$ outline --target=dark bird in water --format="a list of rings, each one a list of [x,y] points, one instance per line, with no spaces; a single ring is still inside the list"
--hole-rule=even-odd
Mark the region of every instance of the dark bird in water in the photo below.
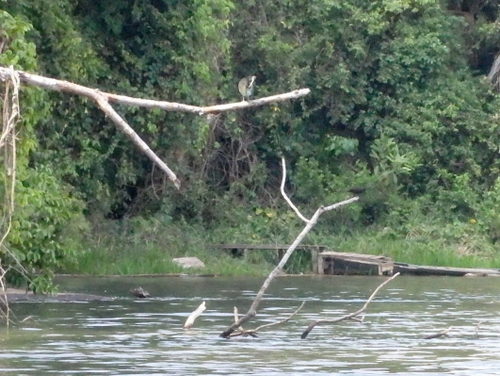
[[[356,195],[358,195],[363,194],[366,190],[366,188],[364,187],[352,187],[347,191]]]
[[[150,296],[149,292],[148,292],[141,287],[139,287],[137,288],[131,289],[129,292],[134,296],[140,298],[145,298],[150,297]]]
[[[243,98],[243,101],[249,100],[250,96],[252,96],[254,91],[255,85],[256,76],[248,76],[241,79],[238,84],[238,89]]]

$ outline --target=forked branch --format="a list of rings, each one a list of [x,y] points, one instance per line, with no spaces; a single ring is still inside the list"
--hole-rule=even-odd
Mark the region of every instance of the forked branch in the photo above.
[[[113,108],[109,103],[117,103],[132,106],[161,109],[167,111],[185,112],[192,113],[199,115],[204,115],[226,111],[240,110],[246,108],[267,105],[265,104],[280,102],[301,97],[310,93],[310,89],[301,89],[290,92],[253,100],[204,107],[172,102],[162,101],[132,97],[99,91],[99,90],[70,82],[51,78],[21,71],[16,71],[16,75],[20,78],[20,81],[26,84],[39,87],[50,90],[63,92],[86,97],[92,99],[105,114],[111,119],[118,129],[127,135],[141,151],[161,169],[166,173],[169,178],[178,189],[180,188],[180,181],[172,170],[157,156],[134,130]],[[0,80],[5,81],[9,79],[11,72],[8,68],[0,67]]]
[[[336,323],[345,320],[351,319],[355,319],[364,312],[367,308],[369,304],[374,298],[377,293],[387,284],[397,277],[401,273],[397,273],[392,276],[383,282],[376,288],[362,307],[358,310],[335,319],[323,319],[312,321],[303,333],[300,338],[305,339],[315,326],[326,323]]]
[[[292,254],[304,238],[315,225],[319,219],[320,215],[327,211],[335,209],[341,206],[347,205],[360,199],[356,196],[351,198],[325,207],[323,206],[319,207],[309,221],[304,216],[297,214],[299,211],[287,196],[283,187],[283,182],[281,192],[285,200],[289,204],[299,217],[306,222],[306,225],[284,254],[277,266],[273,269],[264,282],[253,301],[247,313],[235,322],[226,330],[219,335],[222,337],[229,338],[233,332],[256,315],[258,307],[266,291],[275,277],[281,273],[286,263]],[[282,183],[286,178],[286,164],[284,159],[282,159],[283,172]]]
[[[266,324],[261,325],[254,329],[245,330],[240,326],[235,332],[231,333],[230,337],[243,336],[248,336],[257,337],[257,332],[263,329],[275,326],[281,325],[289,321],[302,309],[306,302],[302,302],[300,306],[291,314],[287,317],[281,320],[274,322]],[[236,307],[234,307],[234,320],[236,323],[239,319],[238,313]]]

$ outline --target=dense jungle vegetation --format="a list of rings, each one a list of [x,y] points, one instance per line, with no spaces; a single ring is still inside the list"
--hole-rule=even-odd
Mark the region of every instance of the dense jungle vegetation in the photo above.
[[[40,290],[48,288],[54,271],[97,273],[131,273],[177,271],[170,258],[195,254],[207,262],[209,272],[222,273],[263,273],[267,259],[264,255],[238,261],[209,248],[210,243],[289,243],[303,226],[279,196],[280,156],[286,157],[289,167],[288,191],[303,212],[312,213],[320,204],[328,204],[350,197],[353,186],[366,188],[360,202],[325,216],[306,241],[348,251],[384,253],[399,260],[438,264],[500,267],[500,181],[499,176],[500,98],[486,78],[500,47],[500,7],[496,0],[313,0],[309,1],[157,0],[109,1],[73,0],[0,0],[0,64],[121,94],[201,105],[241,101],[236,85],[242,76],[257,75],[256,97],[309,87],[311,94],[295,102],[220,114],[212,118],[119,106],[118,111],[183,180],[179,192],[89,100],[26,86],[22,89],[15,218],[6,246],[32,275],[31,286]],[[288,270],[299,271],[307,265],[299,251]],[[10,256],[2,250],[2,263],[16,265]],[[10,279],[18,278],[14,267]]]

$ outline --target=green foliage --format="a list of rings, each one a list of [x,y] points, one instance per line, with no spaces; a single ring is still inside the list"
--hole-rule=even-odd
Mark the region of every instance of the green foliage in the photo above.
[[[8,245],[12,252],[28,272],[38,274],[34,279],[30,280],[30,287],[36,291],[46,291],[50,285],[50,281],[53,271],[62,265],[62,261],[75,255],[76,247],[71,241],[78,237],[78,231],[84,226],[84,222],[78,215],[82,209],[80,202],[70,197],[64,186],[54,177],[54,172],[45,167],[27,170],[25,176],[20,176],[16,189],[16,210],[13,219],[11,232],[8,238]]]
[[[24,20],[15,17],[3,10],[0,10],[0,39],[2,42],[3,51],[2,49],[0,56],[0,64],[4,65],[12,65],[16,67],[23,67],[26,69],[32,69],[36,66],[35,62],[36,56],[36,51],[34,43],[27,42],[25,39],[25,35],[33,26]]]
[[[82,211],[94,222],[117,220],[133,224],[155,239],[135,217],[158,222],[158,232],[171,225],[207,229],[214,241],[288,242],[300,227],[279,205],[280,155],[286,156],[289,167],[288,191],[305,212],[348,197],[353,186],[366,188],[359,203],[330,214],[318,228],[319,234],[351,234],[387,227],[404,229],[414,217],[421,221],[433,236],[460,242],[461,230],[483,248],[492,251],[498,238],[498,193],[500,118],[500,98],[492,92],[479,74],[485,74],[498,46],[498,9],[492,1],[476,12],[473,24],[464,21],[465,2],[452,0],[444,4],[436,0],[326,1],[236,2],[229,0],[96,2],[88,0],[3,0],[0,5],[10,13],[0,13],[1,38],[9,37],[0,62],[122,94],[204,105],[240,100],[236,85],[241,76],[257,75],[256,96],[264,96],[303,87],[311,87],[311,95],[294,102],[205,117],[117,106],[118,110],[147,142],[179,174],[184,184],[181,192],[174,191],[162,174],[86,99],[24,88],[22,138],[22,194],[36,201],[35,208],[50,207],[51,220],[44,222],[22,207],[25,222],[17,228],[28,238],[17,238],[21,252],[48,250],[53,267],[61,260],[60,236],[64,224],[77,220]],[[56,206],[50,194],[40,195],[51,186],[62,199]],[[28,235],[25,230],[37,223],[39,234]],[[423,222],[430,210],[436,226]],[[409,231],[396,231],[394,236],[406,237]],[[123,266],[125,271],[139,270],[134,266]],[[38,187],[32,181],[46,182]]]
[[[80,216],[82,204],[70,196],[68,187],[57,178],[57,174],[49,167],[36,163],[36,168],[31,157],[38,147],[35,125],[48,114],[48,97],[43,91],[31,88],[23,88],[21,100],[21,120],[18,125],[17,166],[17,177],[15,193],[15,210],[10,231],[6,245],[10,252],[3,254],[2,259],[13,265],[13,270],[7,277],[12,281],[23,282],[27,277],[29,287],[36,291],[44,292],[52,288],[51,279],[54,268],[58,267],[63,259],[75,252],[76,246],[66,236],[73,235],[73,241],[77,243],[77,232],[71,229],[78,221],[80,226],[85,223]],[[32,29],[31,25],[20,17],[15,17],[4,11],[0,11],[1,36],[4,50],[0,57],[0,65],[12,65],[19,69],[35,70],[37,66],[35,45],[27,40],[27,35]],[[3,198],[4,192],[4,185],[0,189]],[[2,180],[5,172],[1,171]],[[5,208],[1,208],[2,215]],[[23,267],[18,266],[19,261]]]
[[[209,244],[221,243],[208,234],[204,228],[194,225],[188,225],[179,221],[172,223],[171,219],[160,215],[148,218],[137,217],[127,220],[109,222],[94,231],[95,236],[98,241],[91,243],[89,248],[79,253],[75,259],[65,265],[65,270],[77,273],[100,275],[150,274],[155,273],[161,274],[172,273],[198,274],[235,275],[265,275],[272,267],[262,258],[235,258],[221,250],[210,248]],[[205,263],[206,269],[184,269],[172,262],[172,257],[197,256]]]

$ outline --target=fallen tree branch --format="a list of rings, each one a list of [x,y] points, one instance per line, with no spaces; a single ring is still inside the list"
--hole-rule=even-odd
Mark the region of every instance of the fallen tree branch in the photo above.
[[[286,175],[287,173],[286,168],[286,164],[284,159],[283,157],[281,161],[282,163],[282,178],[280,187],[280,191],[283,197],[287,203],[301,220],[306,223],[307,223],[311,221],[301,214],[300,210],[295,206],[286,193],[284,187],[285,189]]]
[[[451,326],[448,328],[433,334],[425,336],[424,339],[432,339],[442,337],[444,336],[448,336],[448,334],[452,328]]]
[[[271,103],[280,102],[305,96],[310,93],[310,89],[304,88],[289,92],[247,101],[242,101],[224,104],[208,106],[198,106],[166,101],[138,98],[106,92],[99,92],[109,102],[152,109],[160,109],[171,112],[182,112],[193,113],[199,115],[205,115],[211,113],[216,113],[237,110],[251,107],[262,106]],[[73,83],[68,81],[51,78],[22,71],[18,71],[21,81],[30,85],[41,87],[50,90],[63,92],[90,97],[92,96],[91,92],[97,90],[85,86]],[[8,72],[7,68],[0,67],[0,77],[3,81]]]
[[[287,322],[292,318],[302,309],[305,304],[305,301],[301,303],[301,304],[293,313],[284,319],[280,321],[272,323],[264,324],[254,329],[256,332],[262,329],[283,324]]]
[[[289,316],[282,320],[262,325],[254,329],[246,330],[240,326],[235,332],[231,333],[230,337],[243,336],[247,336],[249,335],[253,337],[257,337],[256,333],[260,330],[267,328],[284,324],[290,320],[302,309],[306,302],[302,302],[300,306],[291,314]],[[235,323],[239,320],[236,306],[235,309]]]
[[[119,129],[129,137],[136,146],[140,149],[158,166],[164,171],[178,190],[180,187],[180,181],[172,170],[160,159],[130,126],[113,108],[108,102],[106,98],[98,91],[94,91],[91,97],[92,97],[99,107],[115,124]]]
[[[197,309],[190,314],[185,322],[185,323],[183,327],[185,329],[189,329],[193,327],[195,321],[206,309],[205,301],[203,301],[197,308]]]
[[[29,73],[22,71],[16,71],[16,75],[19,77],[20,81],[29,85],[35,86],[50,90],[69,93],[86,97],[92,99],[105,114],[113,121],[116,126],[132,140],[137,147],[141,150],[158,166],[164,171],[178,190],[180,187],[180,182],[173,171],[157,156],[132,128],[113,108],[109,103],[112,102],[132,106],[161,109],[166,111],[170,111],[194,113],[200,115],[206,115],[212,113],[219,113],[225,111],[240,110],[245,108],[254,107],[301,97],[310,93],[310,89],[301,89],[290,92],[253,100],[203,107],[171,102],[131,97],[127,96],[104,92],[81,85],[66,81]],[[4,81],[8,80],[11,74],[10,68],[0,67],[0,80]]]
[[[231,334],[231,337],[240,336],[246,336],[257,337],[257,335],[254,331],[250,330],[250,331],[245,330],[242,326],[239,326],[236,331]],[[239,314],[238,309],[235,305],[233,308],[233,318],[235,323],[238,322],[239,318]]]
[[[296,99],[308,95],[311,89],[305,88],[289,92],[271,96],[259,98],[247,101],[243,101],[230,103],[217,105],[203,107],[199,107],[199,114],[203,115],[211,113],[216,113],[243,109],[248,108],[261,106],[273,103],[281,102],[292,99]]]
[[[380,289],[397,277],[401,273],[397,273],[392,276],[380,284],[373,292],[365,303],[360,309],[356,311],[340,317],[333,319],[323,319],[312,321],[303,333],[300,338],[305,339],[315,326],[326,323],[336,323],[345,320],[350,319],[354,319],[365,311],[369,304],[374,298]]]
[[[178,190],[180,187],[180,182],[173,171],[157,156],[132,128],[113,108],[108,102],[108,96],[98,90],[76,84],[66,81],[58,80],[28,73],[20,71],[17,71],[20,81],[30,85],[36,86],[51,90],[65,92],[86,97],[94,101],[101,110],[111,119],[118,129],[127,135],[137,147],[141,150],[159,167],[164,171]],[[0,80],[4,81],[8,78],[7,74],[9,69],[0,67]]]
[[[255,316],[259,305],[263,297],[265,292],[274,278],[282,272],[284,266],[292,254],[299,245],[303,239],[314,226],[322,213],[335,209],[341,206],[346,205],[359,200],[359,196],[356,196],[351,198],[325,207],[323,206],[319,207],[309,221],[301,215],[299,217],[305,221],[306,225],[297,237],[289,247],[276,267],[273,269],[264,282],[253,301],[248,311],[244,316],[234,323],[226,330],[219,335],[224,338],[229,338],[234,331],[240,326]],[[283,175],[286,174],[285,160],[282,158],[283,170]],[[282,189],[286,202],[290,204],[291,202]],[[292,209],[297,213],[298,209]],[[285,175],[282,179],[286,179]]]

